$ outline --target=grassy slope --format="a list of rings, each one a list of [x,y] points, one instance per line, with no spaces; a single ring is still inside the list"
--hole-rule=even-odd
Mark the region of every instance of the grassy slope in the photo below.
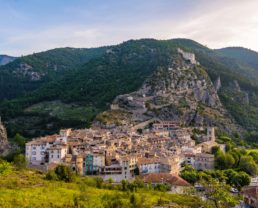
[[[39,173],[32,171],[22,170],[24,171],[14,171],[6,176],[0,176],[0,207],[6,208],[17,207],[21,208],[24,207],[75,207],[75,202],[74,198],[82,196],[80,199],[86,207],[103,208],[103,204],[105,203],[104,197],[108,197],[111,199],[113,197],[122,199],[129,208],[129,199],[131,193],[114,190],[102,189],[96,188],[93,178],[82,178],[73,183],[69,183],[54,181],[48,181],[44,179],[44,174]],[[145,203],[152,206],[156,204],[161,197],[163,200],[176,203],[181,207],[185,206],[190,208],[200,207],[202,203],[198,198],[184,195],[178,195],[142,189],[135,192],[136,196],[145,199]]]

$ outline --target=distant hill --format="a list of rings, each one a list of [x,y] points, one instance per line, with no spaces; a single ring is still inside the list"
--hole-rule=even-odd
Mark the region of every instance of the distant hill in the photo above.
[[[10,135],[19,132],[27,136],[33,136],[52,133],[63,127],[84,127],[89,125],[97,114],[106,110],[117,96],[134,92],[140,89],[145,81],[156,73],[161,68],[167,69],[175,56],[178,46],[186,51],[195,53],[197,60],[200,64],[201,69],[214,86],[219,77],[221,87],[216,91],[226,111],[223,115],[234,120],[236,124],[248,131],[258,131],[258,72],[254,65],[216,50],[210,49],[192,40],[186,39],[159,40],[149,39],[140,40],[130,40],[118,45],[108,47],[92,49],[56,49],[20,58],[0,68],[0,80],[10,80],[0,84],[2,98],[15,98],[0,102],[0,113],[7,124]],[[164,88],[168,83],[165,78],[159,82],[160,88]],[[184,79],[178,79],[178,83],[172,83],[184,87]],[[215,123],[219,118],[215,115],[208,122]],[[198,108],[198,113],[209,112],[202,108]],[[176,91],[181,89],[175,87]],[[192,83],[201,81],[196,80]]]
[[[6,55],[0,55],[0,66],[5,65],[15,60],[16,58],[17,57],[13,57]]]
[[[222,54],[228,57],[230,57],[238,60],[239,61],[244,63],[254,68],[258,71],[258,53],[255,51],[241,47],[226,47],[228,48],[224,48],[216,50],[217,51]]]
[[[93,58],[100,56],[105,50],[105,48],[80,49],[68,48],[59,48],[55,49],[22,57],[16,59],[10,63],[0,67],[0,99],[9,99],[24,95],[29,92],[39,88],[40,86],[56,79],[63,76],[67,71],[71,70]]]

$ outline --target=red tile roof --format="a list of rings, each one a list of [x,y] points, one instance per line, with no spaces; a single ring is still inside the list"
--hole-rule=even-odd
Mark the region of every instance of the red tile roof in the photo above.
[[[258,199],[258,186],[247,186],[249,187],[245,187],[243,190],[243,194],[249,197],[252,197]]]
[[[142,178],[145,183],[165,183],[169,184],[173,186],[192,186],[189,183],[180,177],[176,175],[174,175],[167,173],[152,173],[150,174],[144,175]]]

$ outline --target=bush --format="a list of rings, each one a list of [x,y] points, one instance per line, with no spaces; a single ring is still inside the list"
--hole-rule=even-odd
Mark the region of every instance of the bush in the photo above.
[[[74,181],[75,177],[74,173],[72,171],[68,166],[63,165],[59,165],[55,168],[55,172],[58,177],[58,179],[66,182],[70,182]]]
[[[98,188],[102,188],[103,184],[103,179],[100,177],[96,177],[95,180],[97,189]]]
[[[11,173],[12,172],[12,168],[11,164],[3,160],[0,160],[0,175],[6,175]]]
[[[55,169],[54,171],[49,171],[46,175],[46,179],[49,180],[58,180],[68,182],[73,182],[75,180],[75,176],[71,169],[67,166],[63,165],[58,165]]]
[[[15,156],[14,157],[14,165],[19,169],[23,169],[27,168],[27,162],[26,158],[23,154],[19,154]]]
[[[59,180],[59,179],[56,173],[54,172],[56,171],[51,170],[53,171],[49,171],[46,175],[46,179],[49,180]]]

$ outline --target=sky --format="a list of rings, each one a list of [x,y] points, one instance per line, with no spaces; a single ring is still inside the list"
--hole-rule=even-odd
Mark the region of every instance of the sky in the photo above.
[[[230,46],[241,46],[258,51],[258,0],[0,0],[0,54],[6,54],[14,56],[21,56],[54,48],[63,47],[69,47],[86,48],[117,44],[130,39],[151,38],[159,39],[188,38],[196,41],[211,48],[220,48]]]

